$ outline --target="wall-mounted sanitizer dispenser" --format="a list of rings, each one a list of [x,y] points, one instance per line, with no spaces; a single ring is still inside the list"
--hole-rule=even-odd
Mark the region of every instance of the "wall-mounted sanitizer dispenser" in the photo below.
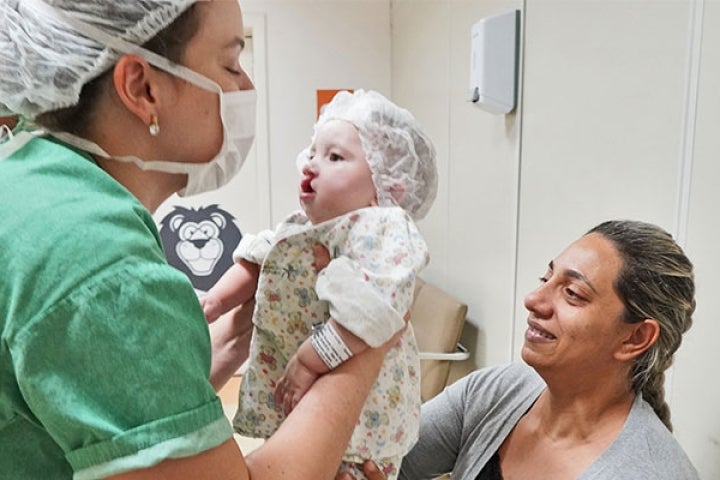
[[[505,114],[514,110],[516,102],[518,30],[520,14],[520,10],[481,19],[473,25],[471,33],[471,60],[469,100],[490,113]]]

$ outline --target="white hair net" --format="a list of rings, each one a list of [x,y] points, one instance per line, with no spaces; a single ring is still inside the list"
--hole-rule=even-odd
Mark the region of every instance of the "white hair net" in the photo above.
[[[197,0],[0,0],[0,114],[16,113],[31,118],[43,113],[77,104],[82,87],[111,67],[122,54],[79,33],[58,15],[81,21],[106,33],[136,45],[142,45],[170,24]]]
[[[379,206],[398,205],[404,209],[416,220],[422,219],[428,212],[436,196],[438,183],[438,176],[434,146],[411,113],[391,102],[378,92],[358,90],[353,93],[346,91],[338,92],[329,104],[324,106],[320,116],[314,128],[312,143],[320,126],[332,120],[342,120],[352,123],[358,130],[361,143],[371,170]],[[298,168],[302,169],[309,160],[310,146],[300,153],[297,160]]]

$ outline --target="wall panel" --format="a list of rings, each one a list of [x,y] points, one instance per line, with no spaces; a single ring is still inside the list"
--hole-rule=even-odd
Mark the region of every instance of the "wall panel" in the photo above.
[[[717,412],[720,404],[720,388],[717,381],[717,368],[720,363],[720,351],[717,346],[717,340],[720,336],[720,322],[717,317],[720,306],[720,276],[720,219],[717,212],[720,201],[720,136],[717,131],[720,124],[720,91],[717,87],[720,81],[720,1],[699,2],[703,9],[702,23],[695,28],[701,28],[699,76],[690,80],[697,81],[696,117],[688,119],[690,130],[692,146],[692,174],[690,184],[686,251],[695,264],[697,292],[697,305],[693,325],[678,353],[671,380],[670,397],[676,434],[699,469],[702,479],[720,479],[720,417]]]

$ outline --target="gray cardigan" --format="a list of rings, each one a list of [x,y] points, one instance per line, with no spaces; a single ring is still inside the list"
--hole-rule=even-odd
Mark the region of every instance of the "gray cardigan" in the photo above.
[[[546,385],[533,369],[522,363],[514,363],[479,370],[458,381],[436,397],[423,405],[421,413],[420,439],[403,461],[399,479],[404,480],[432,479],[442,474],[452,472],[453,479],[474,480],[490,458],[499,448],[507,436],[544,389]],[[651,406],[638,395],[634,402],[624,427],[607,450],[586,469],[578,480],[698,480],[699,476],[686,455],[671,433],[655,414]]]

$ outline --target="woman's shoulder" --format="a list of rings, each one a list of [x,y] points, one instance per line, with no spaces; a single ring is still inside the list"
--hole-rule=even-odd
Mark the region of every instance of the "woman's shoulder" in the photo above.
[[[632,407],[624,427],[614,442],[591,467],[582,478],[590,480],[615,478],[649,480],[700,480],[697,472],[678,441],[657,416],[650,405],[638,395]]]
[[[513,410],[515,405],[534,401],[545,387],[544,383],[534,370],[522,362],[515,362],[482,368],[462,378],[447,388],[445,392],[452,399],[467,407],[483,409],[483,405],[506,405]]]
[[[520,362],[514,362],[481,368],[477,370],[460,380],[465,383],[465,387],[470,390],[494,388],[505,391],[510,388],[515,389],[531,389],[544,388],[544,383],[537,373],[529,366]]]
[[[637,443],[633,448],[638,458],[643,460],[647,468],[654,473],[647,478],[660,479],[699,479],[697,472],[680,444],[676,438],[655,413],[651,406],[639,394],[634,403],[627,421],[622,433],[622,440]]]

